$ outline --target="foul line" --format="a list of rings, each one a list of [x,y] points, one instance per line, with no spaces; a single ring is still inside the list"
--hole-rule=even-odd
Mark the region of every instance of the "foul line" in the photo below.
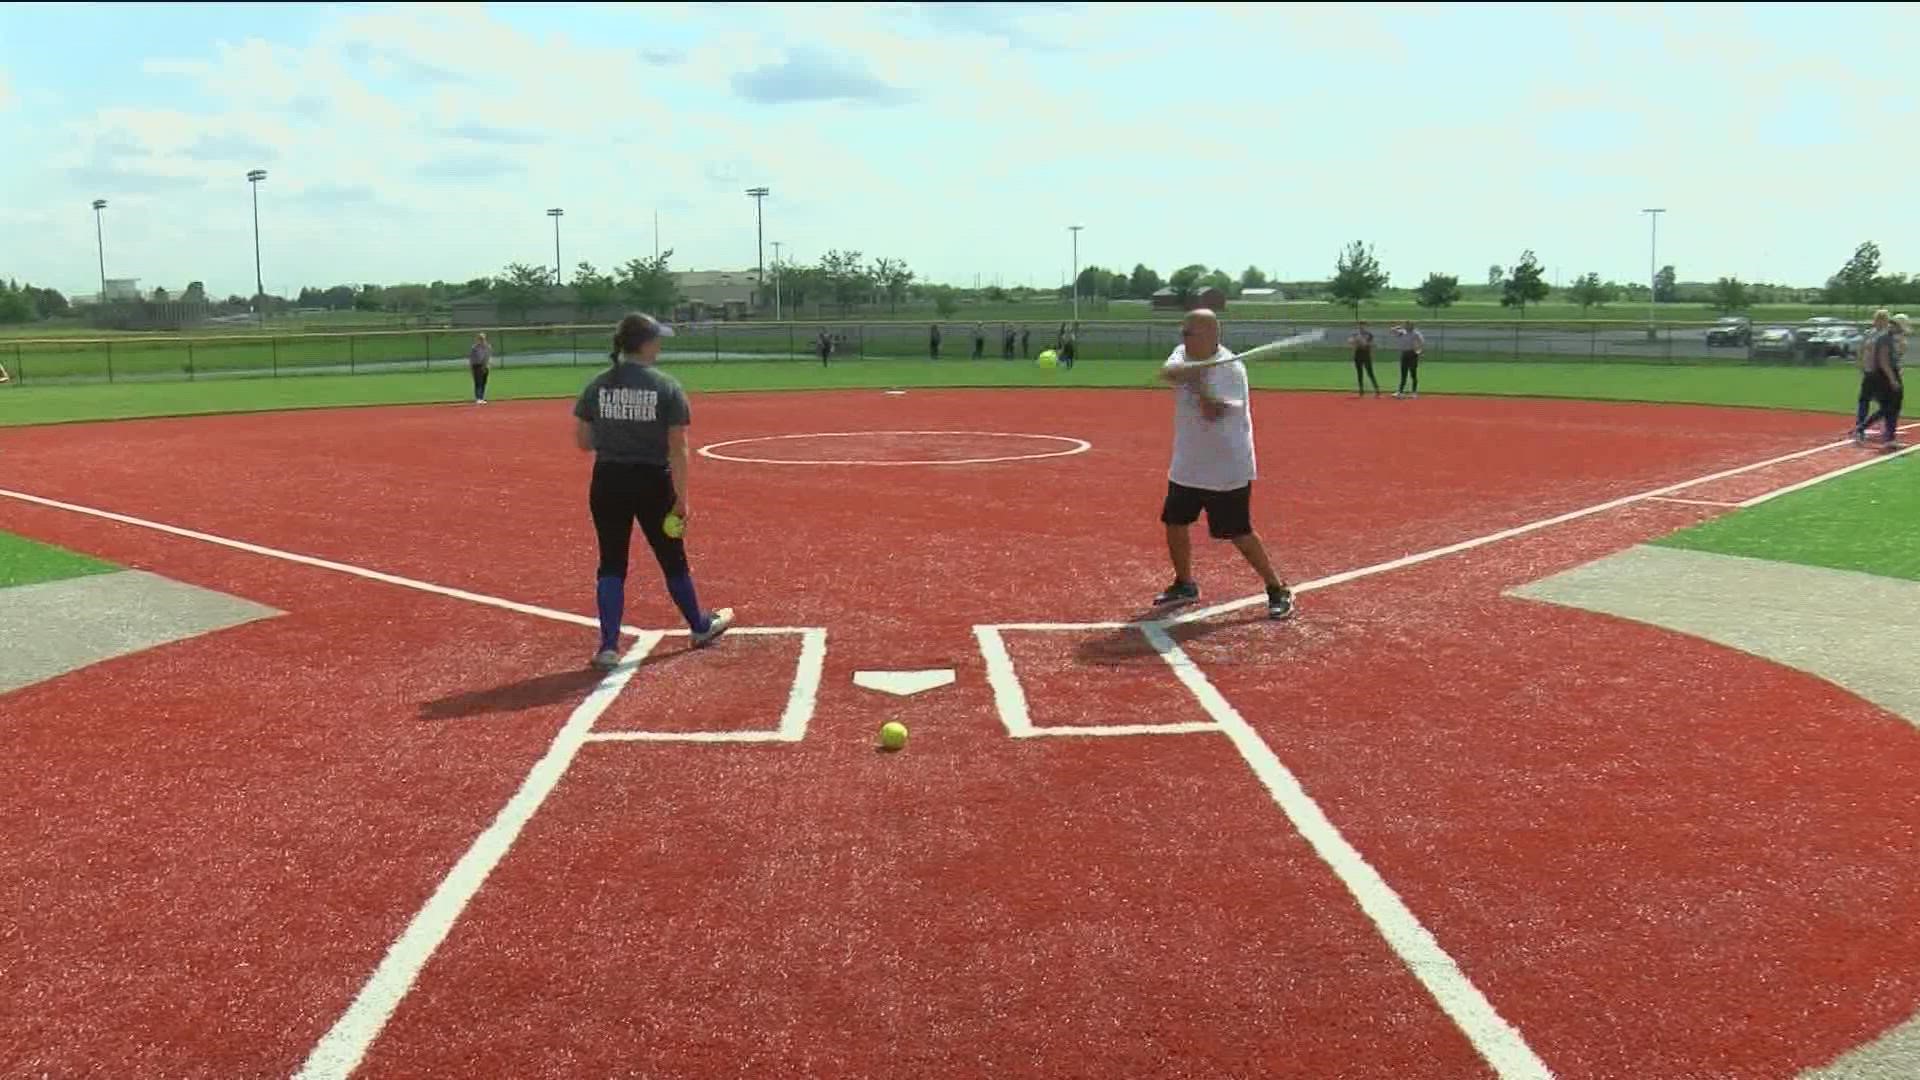
[[[1684,490],[1715,481],[1807,457],[1838,448],[1855,446],[1851,439],[1845,439],[1614,499],[1583,508],[1485,535],[1291,586],[1296,593],[1325,588],[1361,578],[1420,564]],[[1180,625],[1266,603],[1266,594],[1261,593],[1187,612],[1170,618],[1146,621],[1140,625],[1155,627]]]
[[[1519,1031],[1504,1019],[1388,883],[1348,841],[1269,746],[1161,626],[1147,625],[1141,629],[1175,674],[1232,743],[1282,812],[1345,886],[1399,958],[1461,1030],[1488,1064],[1503,1078],[1550,1078],[1554,1075],[1528,1045]]]
[[[1776,498],[1802,490],[1841,476],[1909,454],[1920,448],[1920,443],[1901,450],[1889,453],[1883,452],[1878,455],[1791,485],[1776,489],[1748,499],[1738,504],[1739,508],[1748,508],[1762,504]]]
[[[195,540],[236,550],[479,604],[585,627],[598,628],[597,618],[519,602],[256,544],[113,512],[1,488],[0,496]],[[622,632],[628,636],[641,637],[654,631],[622,625]],[[767,628],[741,628],[729,632],[737,634],[767,632]]]
[[[607,675],[573,712],[547,750],[491,824],[475,840],[394,942],[350,1006],[313,1049],[295,1080],[343,1080],[355,1070],[421,972],[474,897],[587,742],[591,728],[637,672],[639,662],[661,640],[662,634],[643,634],[616,669]]]

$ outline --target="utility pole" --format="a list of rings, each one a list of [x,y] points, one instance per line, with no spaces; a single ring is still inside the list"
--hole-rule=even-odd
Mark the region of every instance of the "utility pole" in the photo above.
[[[754,306],[759,307],[759,292],[764,289],[765,277],[762,206],[764,198],[770,194],[770,189],[764,186],[747,189],[746,194],[754,198],[756,205],[757,266],[756,287],[756,302]]]
[[[1649,216],[1650,226],[1649,279],[1649,318],[1647,334],[1649,342],[1658,338],[1655,326],[1655,304],[1657,296],[1657,273],[1655,269],[1657,261],[1657,222],[1659,214],[1666,212],[1664,208],[1648,208],[1641,211]]]
[[[781,297],[780,293],[781,261],[780,249],[783,243],[775,240],[773,244],[775,251],[775,274],[774,281],[776,305],[776,322],[781,321]]]
[[[95,199],[92,203],[92,207],[96,212],[96,234],[99,263],[100,283],[99,303],[103,308],[107,301],[107,294],[104,263],[103,229],[101,213],[108,204],[106,199]]]
[[[1073,245],[1073,275],[1072,279],[1073,291],[1073,319],[1076,325],[1079,318],[1079,300],[1077,242],[1078,234],[1084,226],[1078,225],[1073,225],[1068,227],[1072,235]]]
[[[264,288],[261,270],[258,209],[258,184],[267,177],[267,171],[260,169],[252,169],[247,174],[247,179],[250,183],[252,191],[254,230],[254,243],[256,259],[256,308],[261,325],[265,326],[265,301]]]

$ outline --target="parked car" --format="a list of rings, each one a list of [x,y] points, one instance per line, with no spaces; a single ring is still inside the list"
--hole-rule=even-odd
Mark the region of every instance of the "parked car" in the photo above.
[[[1850,326],[1839,325],[1817,328],[1804,342],[1805,351],[1809,357],[1851,357],[1859,346],[1864,336],[1858,329]]]
[[[1774,326],[1763,330],[1753,339],[1752,350],[1755,355],[1769,355],[1792,356],[1798,351],[1799,345],[1795,338],[1795,331],[1790,327]]]
[[[1711,346],[1746,346],[1752,338],[1752,328],[1749,320],[1744,317],[1733,316],[1720,318],[1706,333],[1706,345]]]

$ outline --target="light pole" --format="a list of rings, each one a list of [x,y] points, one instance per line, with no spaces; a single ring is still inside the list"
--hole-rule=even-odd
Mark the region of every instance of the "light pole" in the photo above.
[[[1078,233],[1084,227],[1080,225],[1073,225],[1068,227],[1073,238],[1073,276],[1072,280],[1073,292],[1073,320],[1077,326],[1079,307],[1078,271],[1077,246]]]
[[[1648,341],[1657,339],[1654,309],[1657,291],[1656,259],[1657,239],[1657,225],[1658,215],[1665,212],[1665,208],[1645,208],[1642,212],[1649,215],[1650,227],[1649,278],[1649,310]]]
[[[562,285],[562,274],[560,248],[560,219],[564,212],[562,208],[551,208],[546,211],[547,215],[553,218],[555,246],[555,286]]]
[[[756,293],[764,288],[765,275],[764,270],[764,246],[762,212],[763,200],[770,193],[770,189],[764,186],[746,189],[746,194],[755,199],[756,207],[757,266]],[[757,296],[755,306],[760,306]]]
[[[780,291],[781,257],[780,250],[783,242],[775,241],[773,245],[775,249],[775,275],[774,279],[776,303],[776,322],[781,321],[781,298]]]
[[[107,292],[104,265],[103,229],[101,212],[108,204],[106,199],[94,199],[91,206],[96,212],[96,235],[100,277],[100,286],[99,303],[103,308],[107,302]]]
[[[252,189],[254,228],[254,241],[256,260],[256,287],[255,304],[261,324],[265,324],[264,286],[261,271],[258,210],[258,183],[267,178],[267,171],[260,169],[252,169],[245,175]]]

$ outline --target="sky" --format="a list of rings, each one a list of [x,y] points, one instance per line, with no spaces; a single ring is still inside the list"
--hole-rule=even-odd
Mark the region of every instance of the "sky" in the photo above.
[[[1590,271],[1624,282],[1648,277],[1649,207],[1660,207],[1656,254],[1683,278],[1822,283],[1863,240],[1880,243],[1888,271],[1920,271],[1920,249],[1895,222],[1913,183],[1920,87],[1901,48],[1862,52],[1878,33],[1893,44],[1912,9],[1897,5],[900,4],[550,5],[0,5],[0,276],[91,294],[99,278],[92,199],[101,198],[106,274],[176,289],[197,278],[215,295],[251,294],[255,270],[248,169],[268,170],[258,189],[262,273],[270,293],[341,283],[464,281],[518,262],[552,265],[554,207],[560,207],[561,262],[607,267],[654,252],[654,217],[675,269],[744,269],[758,260],[752,186],[764,185],[764,257],[812,263],[832,247],[903,259],[926,281],[1056,287],[1071,275],[1077,224],[1079,265],[1257,267],[1280,279],[1326,278],[1345,243],[1368,241],[1397,286],[1443,271],[1472,283],[1534,249],[1552,282]]]

